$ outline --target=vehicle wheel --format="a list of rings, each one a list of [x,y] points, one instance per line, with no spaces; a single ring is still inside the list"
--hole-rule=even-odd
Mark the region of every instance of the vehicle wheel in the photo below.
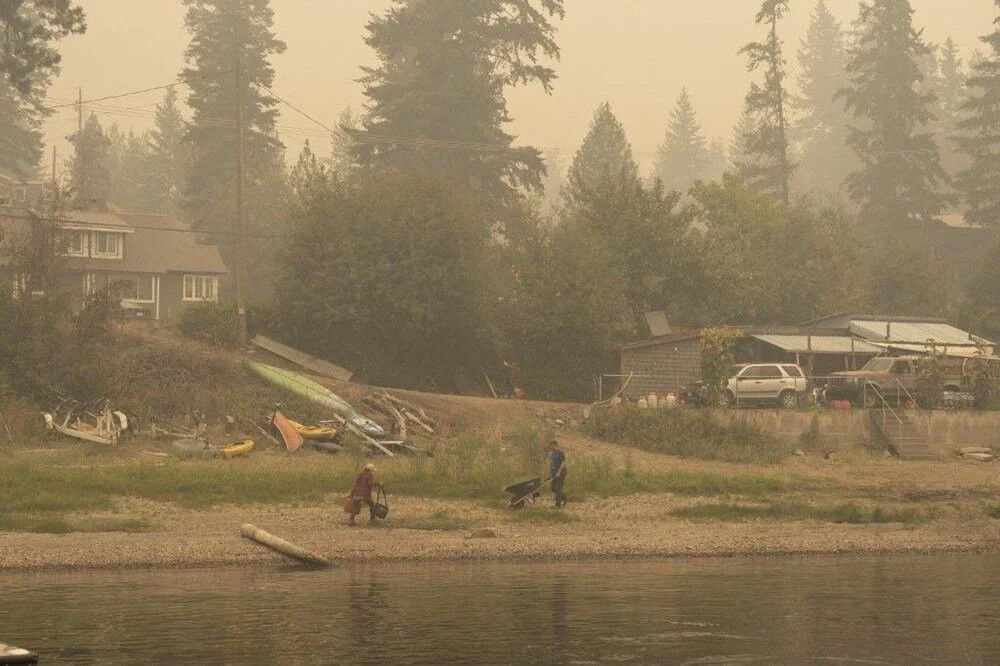
[[[796,391],[786,390],[779,395],[778,402],[779,406],[783,409],[796,409],[798,406],[798,397]]]
[[[735,399],[733,395],[729,390],[724,390],[720,395],[717,401],[717,406],[725,408],[729,408],[734,407],[736,403]]]

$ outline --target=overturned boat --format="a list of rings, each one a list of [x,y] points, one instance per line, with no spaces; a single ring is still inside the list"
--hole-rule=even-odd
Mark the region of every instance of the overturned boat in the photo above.
[[[359,414],[350,403],[320,384],[296,372],[252,361],[245,360],[246,367],[252,372],[265,380],[330,409],[341,416],[349,423],[369,436],[377,439],[384,438],[388,435],[383,428],[373,421]]]

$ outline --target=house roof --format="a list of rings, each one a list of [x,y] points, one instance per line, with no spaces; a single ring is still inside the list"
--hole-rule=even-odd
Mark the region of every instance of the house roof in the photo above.
[[[882,348],[858,339],[853,339],[849,336],[815,335],[811,336],[803,335],[780,335],[754,334],[750,336],[788,352],[798,353],[833,354],[865,353],[877,354],[883,352]]]
[[[974,346],[978,344],[992,344],[988,341],[946,323],[935,321],[853,320],[850,325],[851,332],[867,340],[875,342],[882,342],[927,345],[932,342],[936,345],[959,345]]]
[[[905,323],[947,323],[947,318],[942,317],[920,316],[900,316],[880,314],[843,312],[830,315],[804,322],[802,326],[813,327],[817,327],[825,323],[843,320],[856,321],[883,321]]]
[[[174,272],[208,274],[227,274],[228,270],[217,247],[198,243],[197,234],[170,215],[128,213],[118,212],[68,211],[59,214],[57,221],[62,228],[78,230],[110,231],[128,234],[122,259],[101,259],[78,257],[65,257],[65,267],[74,270],[108,271],[134,273],[163,273]],[[30,229],[25,213],[11,211],[9,218],[0,210],[0,231],[15,235],[27,233]]]

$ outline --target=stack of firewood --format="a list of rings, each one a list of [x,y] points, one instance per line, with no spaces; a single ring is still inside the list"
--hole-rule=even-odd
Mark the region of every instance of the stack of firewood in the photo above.
[[[362,400],[363,404],[393,420],[393,433],[401,440],[406,440],[408,424],[416,426],[425,434],[434,436],[437,426],[437,420],[420,407],[394,396],[383,390],[379,390],[366,396]]]

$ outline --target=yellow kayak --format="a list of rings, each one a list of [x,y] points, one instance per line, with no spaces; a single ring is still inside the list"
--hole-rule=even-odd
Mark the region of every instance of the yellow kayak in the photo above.
[[[305,439],[314,440],[332,440],[336,435],[336,430],[330,427],[316,426],[307,426],[289,419],[289,421],[296,432]]]
[[[254,442],[248,439],[247,441],[232,444],[222,448],[221,451],[223,458],[231,458],[243,455],[250,452],[254,447]]]

